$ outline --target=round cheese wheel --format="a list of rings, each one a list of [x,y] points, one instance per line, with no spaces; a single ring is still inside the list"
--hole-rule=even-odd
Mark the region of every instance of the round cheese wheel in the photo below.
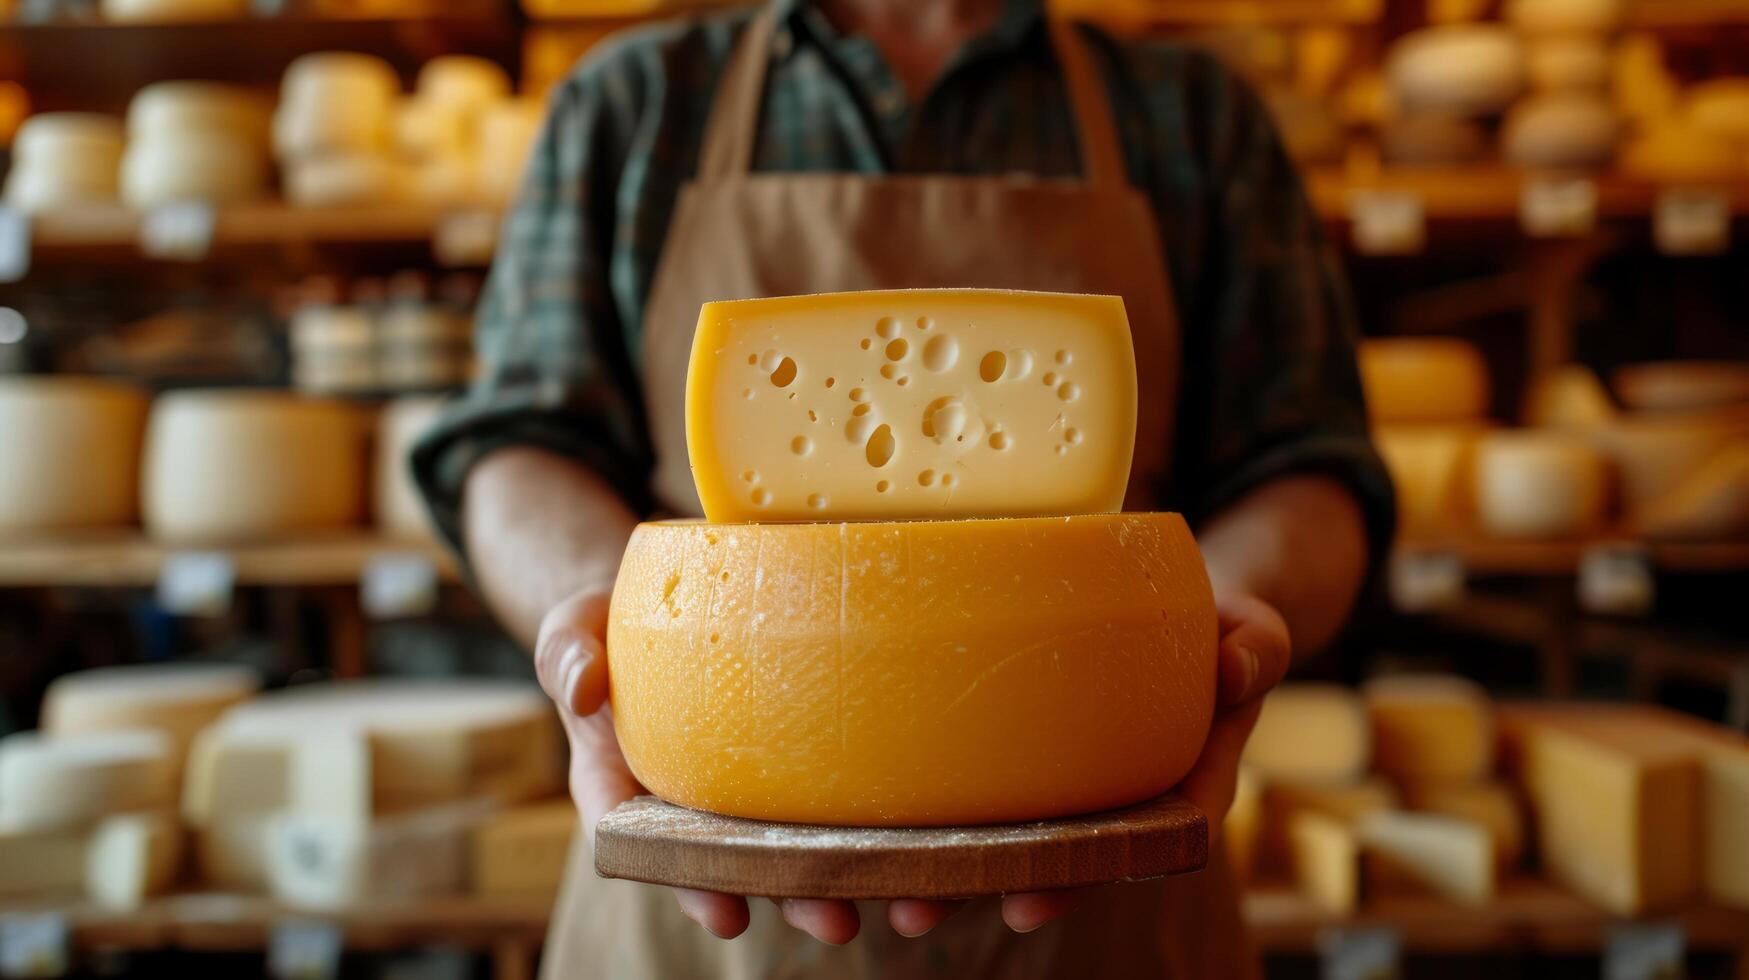
[[[1387,72],[1397,106],[1407,112],[1441,112],[1467,116],[1491,115],[1504,109],[1522,92],[1526,81],[1524,54],[1517,37],[1509,30],[1496,25],[1466,24],[1423,29],[1404,36],[1389,52]]]
[[[615,726],[626,760],[643,785],[670,802],[742,817],[836,825],[948,825],[1022,821],[1110,809],[1153,797],[1180,781],[1200,752],[1214,708],[1217,631],[1212,595],[1201,558],[1182,518],[1172,514],[1104,514],[1059,518],[743,525],[673,522],[641,525],[633,534],[615,585],[607,630]]]
[[[1569,34],[1594,35],[1607,33],[1618,28],[1623,18],[1622,0],[1508,0],[1504,11],[1506,19],[1517,30],[1530,34]]]
[[[1648,505],[1636,516],[1635,529],[1646,537],[1663,540],[1715,541],[1749,535],[1749,438],[1732,443],[1716,454],[1667,496]]]
[[[269,169],[263,152],[248,138],[224,130],[137,138],[130,142],[121,167],[122,199],[132,207],[147,209],[175,202],[194,201],[227,204],[257,199],[265,195]]]
[[[87,670],[61,676],[51,683],[43,699],[42,730],[54,736],[125,729],[141,729],[159,732],[169,740],[178,765],[196,734],[232,707],[253,697],[261,688],[261,677],[251,668],[235,665],[172,664],[142,664]]]
[[[160,395],[149,419],[142,487],[142,510],[148,531],[161,538],[195,540],[241,540],[356,525],[362,512],[365,427],[352,406],[264,390],[189,390]]]
[[[292,161],[285,171],[285,189],[287,198],[292,204],[303,207],[336,207],[360,205],[387,205],[407,200],[411,190],[411,178],[407,168],[396,160],[385,155],[346,154],[320,156]]]
[[[343,105],[361,106],[385,117],[401,91],[398,76],[387,62],[374,56],[350,52],[319,52],[300,56],[289,65],[282,76],[281,101],[311,108],[326,108]]]
[[[1610,46],[1605,38],[1593,35],[1539,37],[1527,45],[1527,70],[1531,86],[1539,91],[1552,92],[1581,91],[1601,94],[1609,90],[1612,68]]]
[[[121,730],[56,736],[35,732],[19,732],[0,740],[0,828],[11,831],[81,827],[114,813],[175,807],[176,789],[171,747],[165,736],[153,731]]]
[[[1373,433],[1374,443],[1390,474],[1396,490],[1400,525],[1408,533],[1437,535],[1461,532],[1469,523],[1472,512],[1473,465],[1475,445],[1487,428],[1479,424],[1382,426]]]
[[[429,431],[440,416],[446,403],[444,399],[433,397],[409,397],[395,400],[385,408],[380,419],[377,438],[373,512],[377,526],[392,538],[434,540],[436,536],[429,514],[413,481],[410,469],[410,456],[413,445]]]
[[[313,394],[339,394],[364,392],[376,388],[382,379],[374,356],[370,351],[337,352],[295,353],[291,372],[293,386],[301,391]]]
[[[1243,750],[1244,767],[1269,780],[1302,781],[1320,784],[1349,784],[1363,779],[1369,767],[1372,753],[1372,733],[1364,704],[1352,689],[1335,684],[1287,683],[1271,691],[1265,699],[1255,727]]]
[[[392,111],[386,106],[379,107],[368,101],[351,102],[333,101],[324,102],[287,100],[280,104],[272,119],[274,150],[281,159],[291,164],[327,157],[372,156],[386,152],[391,146],[393,119]]]
[[[489,104],[507,98],[510,92],[510,81],[503,68],[490,60],[473,56],[452,54],[435,57],[421,67],[416,84],[420,97],[437,104],[451,107],[467,117],[474,117]]]
[[[25,531],[133,524],[136,520],[140,451],[149,400],[141,390],[97,379],[66,377],[44,378],[0,378],[0,530]]]
[[[1749,147],[1749,78],[1722,78],[1698,84],[1688,89],[1684,111],[1687,122],[1695,128],[1743,147]]]
[[[1595,531],[1602,523],[1606,501],[1605,464],[1590,440],[1581,435],[1550,430],[1522,430],[1489,433],[1478,440],[1475,458],[1475,494],[1478,523],[1486,532],[1503,537],[1559,538],[1584,535]]]
[[[20,126],[13,145],[14,158],[20,163],[58,165],[68,157],[95,157],[108,161],[111,166],[119,161],[125,142],[125,131],[120,120],[115,117],[95,113],[57,112],[31,115]]]
[[[481,116],[478,175],[483,199],[489,202],[506,203],[513,199],[520,184],[529,153],[539,133],[544,115],[544,105],[538,100],[524,98],[504,100],[489,106]]]
[[[403,155],[418,162],[437,159],[466,158],[474,151],[477,134],[477,119],[461,107],[441,102],[421,92],[417,97],[404,100],[396,107],[394,125],[396,149]]]
[[[112,204],[117,200],[119,189],[118,166],[103,166],[97,158],[77,157],[66,160],[66,166],[59,168],[46,164],[22,164],[15,166],[7,176],[4,192],[6,203],[15,208],[32,213],[65,207]]]
[[[152,84],[140,89],[129,104],[127,130],[131,139],[177,137],[218,133],[229,135],[251,147],[266,149],[271,114],[266,102],[254,92],[237,86],[198,81],[170,81]]]
[[[1644,180],[1677,183],[1705,183],[1732,180],[1749,168],[1749,154],[1735,144],[1678,119],[1652,123],[1623,145],[1618,166],[1624,173]]]
[[[1632,409],[1650,411],[1680,411],[1714,409],[1749,404],[1749,362],[1723,361],[1673,361],[1630,365],[1618,369],[1613,376],[1613,385],[1623,402]]]
[[[293,314],[289,327],[290,344],[295,353],[301,355],[347,354],[369,353],[377,344],[377,327],[371,312],[363,307],[351,305],[309,304],[300,308]]]
[[[1359,352],[1359,367],[1370,416],[1376,423],[1444,423],[1470,421],[1482,417],[1487,411],[1489,392],[1487,367],[1479,351],[1472,344],[1453,338],[1384,338],[1362,341]]]
[[[1546,428],[1586,428],[1606,424],[1616,417],[1617,411],[1612,400],[1594,371],[1581,365],[1569,364],[1548,371],[1533,382],[1526,399],[1525,418],[1527,426]]]
[[[1704,412],[1669,412],[1625,414],[1592,434],[1600,450],[1614,463],[1621,501],[1628,518],[1635,519],[1670,496],[1721,451],[1735,441],[1749,436],[1749,411],[1739,408]]]
[[[1382,162],[1394,166],[1419,166],[1434,167],[1461,166],[1478,163],[1486,159],[1490,151],[1489,138],[1483,128],[1471,120],[1445,115],[1421,113],[1393,120],[1379,132]]]
[[[161,22],[216,20],[248,17],[248,0],[102,0],[101,10],[105,19],[120,22]]]
[[[1587,169],[1607,166],[1614,158],[1622,127],[1620,119],[1612,104],[1604,96],[1579,93],[1557,93],[1530,97],[1517,104],[1507,116],[1502,141],[1503,155],[1509,162],[1523,167],[1569,169]]]

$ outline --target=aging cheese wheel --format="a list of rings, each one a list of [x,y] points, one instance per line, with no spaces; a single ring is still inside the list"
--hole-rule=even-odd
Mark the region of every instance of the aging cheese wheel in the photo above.
[[[1370,418],[1376,423],[1451,423],[1473,421],[1486,414],[1489,397],[1488,370],[1479,351],[1467,342],[1449,338],[1389,338],[1364,340],[1359,349],[1359,366]]]
[[[471,887],[476,893],[489,896],[555,896],[561,885],[573,839],[579,836],[579,815],[575,803],[568,797],[492,814],[472,831],[470,842]]]
[[[1286,684],[1270,692],[1244,752],[1244,763],[1266,779],[1278,778],[1303,781],[1346,782],[1357,780],[1365,773],[1371,756],[1371,733],[1364,705],[1353,691],[1335,684]]]
[[[1510,30],[1497,25],[1467,24],[1422,29],[1402,37],[1388,54],[1387,72],[1396,102],[1406,112],[1441,112],[1465,116],[1489,116],[1506,108],[1522,91],[1526,82],[1524,54],[1518,39]]]
[[[1525,420],[1528,426],[1546,428],[1585,428],[1606,424],[1617,416],[1617,409],[1595,372],[1583,365],[1569,364],[1548,371],[1533,382],[1526,399]]]
[[[1600,35],[1609,33],[1619,26],[1623,13],[1621,0],[1506,0],[1505,15],[1514,28],[1532,35]]]
[[[1597,445],[1615,467],[1620,498],[1628,519],[1637,520],[1676,492],[1727,446],[1749,435],[1749,410],[1735,409],[1710,412],[1668,412],[1625,415],[1592,433]]]
[[[300,56],[287,67],[282,78],[281,102],[328,105],[362,103],[374,110],[385,113],[399,93],[400,83],[393,69],[386,61],[371,55],[349,52],[320,52]]]
[[[230,85],[199,81],[169,81],[149,85],[139,90],[130,103],[127,116],[127,129],[130,138],[179,138],[190,135],[226,134],[257,150],[266,150],[271,113],[265,100],[250,90]]]
[[[507,98],[510,92],[510,81],[503,68],[491,61],[480,57],[451,54],[432,58],[421,67],[416,84],[420,98],[428,99],[437,104],[451,107],[471,121],[488,105]]]
[[[1725,447],[1684,481],[1669,495],[1649,504],[1638,513],[1634,524],[1640,533],[1652,539],[1710,541],[1749,535],[1749,437]]]
[[[64,675],[51,683],[44,697],[42,712],[43,730],[53,736],[124,729],[144,729],[160,732],[169,739],[178,765],[196,735],[231,707],[251,698],[262,687],[259,675],[252,668],[230,665],[146,664],[93,669]]]
[[[1697,84],[1686,91],[1685,116],[1688,123],[1698,129],[1729,141],[1741,148],[1749,148],[1749,78],[1723,78]]]
[[[64,158],[83,156],[103,158],[113,162],[119,160],[125,141],[125,131],[121,121],[115,117],[96,113],[58,112],[33,115],[26,119],[19,129],[13,144],[15,159],[24,164],[59,163]]]
[[[1113,514],[1055,518],[824,524],[719,525],[685,522],[644,524],[634,532],[614,588],[608,631],[611,694],[619,743],[640,783],[668,801],[720,813],[771,820],[854,825],[946,825],[1020,821],[1109,809],[1153,797],[1182,779],[1201,750],[1213,712],[1217,636],[1212,594],[1202,560],[1182,518],[1173,514]]]
[[[95,378],[0,378],[0,531],[26,531],[131,524],[136,521],[140,452],[148,404],[147,396],[137,389]]]
[[[1459,423],[1449,425],[1385,426],[1374,431],[1373,440],[1390,474],[1396,490],[1400,524],[1405,532],[1435,534],[1456,532],[1468,527],[1474,508],[1473,476],[1475,445],[1487,430],[1484,425]]]
[[[412,191],[412,173],[406,166],[390,156],[374,154],[336,154],[297,159],[289,163],[285,172],[285,192],[289,202],[301,207],[339,207],[363,205],[385,205],[405,200]]]
[[[1527,70],[1532,88],[1542,92],[1575,92],[1603,94],[1608,92],[1611,80],[1612,64],[1610,45],[1604,37],[1592,35],[1542,37],[1529,42],[1527,49]]]
[[[142,510],[148,530],[157,537],[184,540],[242,540],[356,525],[362,513],[365,421],[351,406],[263,390],[190,390],[166,394],[159,397],[149,421],[142,488]]]
[[[240,19],[249,16],[248,0],[102,0],[101,9],[105,19],[117,22],[168,22]]]
[[[1475,462],[1475,494],[1478,523],[1489,533],[1504,537],[1568,537],[1589,534],[1601,526],[1607,501],[1606,467],[1592,440],[1583,435],[1558,431],[1521,430],[1488,434],[1477,443]]]
[[[417,540],[433,540],[435,533],[429,514],[412,479],[409,468],[411,448],[431,428],[443,411],[446,400],[434,397],[408,397],[391,402],[382,413],[377,436],[373,511],[377,526],[392,537]]]
[[[1677,119],[1662,118],[1649,123],[1623,145],[1618,165],[1625,174],[1645,180],[1674,183],[1707,183],[1732,180],[1749,168],[1749,152],[1714,134]]]
[[[122,730],[54,736],[31,731],[19,732],[0,740],[0,828],[21,830],[84,826],[111,814],[136,810],[173,808],[175,797],[174,769],[171,744],[161,733],[139,730]]]
[[[1363,690],[1374,746],[1373,769],[1403,785],[1473,782],[1483,778],[1494,768],[1496,739],[1492,704],[1485,691],[1472,682],[1455,676],[1423,675],[1373,679]]]
[[[120,162],[124,138],[121,122],[113,117],[87,113],[46,113],[29,117],[20,128],[13,145],[14,161],[4,188],[6,202],[13,207],[32,212],[62,207],[114,202],[118,192]]]
[[[1717,409],[1749,404],[1749,362],[1733,361],[1673,361],[1638,364],[1619,368],[1613,377],[1614,387],[1624,403],[1632,409],[1657,412]]]
[[[189,201],[229,204],[257,199],[265,196],[269,169],[264,153],[247,137],[223,131],[137,138],[131,141],[121,164],[122,200],[133,208],[148,209],[172,203]]]
[[[1418,113],[1389,122],[1380,132],[1380,149],[1383,162],[1393,166],[1416,166],[1439,167],[1472,164],[1484,160],[1490,152],[1489,138],[1485,131],[1474,121],[1460,117],[1430,113]]]
[[[1503,136],[1503,154],[1508,161],[1521,167],[1565,169],[1587,169],[1607,166],[1614,158],[1622,127],[1616,109],[1604,95],[1579,92],[1560,92],[1532,97],[1519,102],[1507,116]]]

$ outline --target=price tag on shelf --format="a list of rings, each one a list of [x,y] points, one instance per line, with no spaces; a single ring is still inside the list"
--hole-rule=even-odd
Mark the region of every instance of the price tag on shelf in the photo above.
[[[1393,603],[1400,611],[1414,613],[1429,612],[1452,608],[1462,603],[1466,588],[1466,572],[1461,557],[1451,553],[1429,551],[1398,554],[1391,559],[1388,570],[1388,586]]]
[[[1684,976],[1685,936],[1680,925],[1672,923],[1628,923],[1612,927],[1607,939],[1603,965],[1603,980],[1677,980]]]
[[[1725,192],[1714,189],[1666,189],[1657,196],[1654,208],[1654,238],[1659,250],[1665,254],[1682,256],[1715,255],[1724,253],[1729,248],[1732,216],[1730,200]]]
[[[1589,178],[1540,176],[1527,179],[1521,190],[1519,207],[1521,224],[1527,234],[1534,237],[1568,237],[1585,235],[1594,230],[1597,222],[1598,198],[1597,184]]]
[[[1348,197],[1353,245],[1359,253],[1373,255],[1400,255],[1419,254],[1425,250],[1427,238],[1425,208],[1419,196],[1409,192],[1378,190],[1355,190]]]
[[[1632,544],[1605,544],[1589,547],[1580,558],[1576,587],[1579,604],[1588,612],[1599,614],[1626,615],[1643,615],[1651,610],[1655,597],[1655,579],[1649,554],[1643,547]]]
[[[15,282],[24,278],[30,269],[32,240],[29,216],[18,208],[0,204],[0,282]]]
[[[371,556],[363,570],[360,583],[362,608],[370,616],[381,619],[424,615],[436,608],[438,596],[438,573],[435,565],[427,556],[413,553],[385,553]]]
[[[9,915],[0,917],[0,977],[15,978],[42,978],[63,976],[70,970],[69,931],[66,916],[56,913]]]
[[[338,976],[343,945],[341,928],[333,922],[310,920],[287,920],[275,924],[269,937],[268,954],[268,974],[276,980],[329,980]]]
[[[1401,976],[1401,939],[1395,930],[1383,927],[1327,928],[1317,938],[1322,965],[1321,976],[1324,980],[1398,980]]]
[[[209,202],[179,202],[154,208],[145,214],[140,227],[140,246],[142,254],[149,258],[173,261],[196,262],[204,259],[210,251],[216,223],[216,211]]]
[[[466,209],[452,212],[442,217],[434,231],[433,250],[438,263],[449,266],[483,265],[489,263],[496,249],[501,216],[492,209]]]
[[[173,615],[214,616],[224,613],[230,606],[236,583],[236,567],[232,556],[222,552],[177,552],[167,556],[160,571],[156,592],[158,604]]]

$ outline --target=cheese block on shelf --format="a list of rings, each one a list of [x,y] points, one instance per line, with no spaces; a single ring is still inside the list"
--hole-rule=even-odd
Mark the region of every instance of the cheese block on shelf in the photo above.
[[[1621,367],[1612,376],[1613,386],[1624,403],[1631,409],[1653,412],[1674,411],[1700,411],[1749,405],[1749,361],[1670,361],[1637,364]]]
[[[1526,61],[1531,87],[1539,92],[1584,92],[1607,94],[1610,90],[1612,66],[1610,45],[1605,38],[1596,34],[1544,36],[1533,40],[1527,45]]]
[[[1109,809],[1155,797],[1182,779],[1200,753],[1214,710],[1217,626],[1205,565],[1179,515],[1135,513],[1052,518],[821,524],[714,525],[691,522],[643,523],[632,535],[613,591],[607,642],[616,732],[627,761],[643,786],[672,803],[757,819],[868,826],[1014,822]]]
[[[175,792],[174,762],[169,741],[161,733],[138,730],[120,730],[54,736],[32,731],[15,733],[0,740],[0,829],[31,830],[84,826],[118,812],[174,808]]]
[[[204,202],[214,204],[230,204],[262,198],[267,192],[268,168],[265,154],[242,136],[224,131],[135,138],[130,143],[121,165],[122,200],[132,208],[147,209],[180,202]]]
[[[473,892],[488,896],[555,896],[562,882],[572,841],[578,836],[580,818],[575,804],[568,797],[494,813],[473,828],[470,838],[470,881]]]
[[[407,397],[390,402],[381,415],[376,442],[373,515],[378,528],[394,538],[426,541],[435,539],[436,533],[422,498],[413,482],[410,470],[411,448],[433,425],[443,412],[446,401],[437,397]]]
[[[1457,532],[1469,526],[1474,510],[1474,447],[1487,431],[1484,425],[1462,423],[1445,425],[1388,425],[1373,430],[1373,441],[1386,466],[1396,490],[1400,526],[1406,533],[1428,535]]]
[[[0,378],[0,532],[53,531],[78,527],[129,525],[137,520],[139,465],[149,399],[140,389],[97,379],[70,377],[34,378]]]
[[[1359,352],[1359,366],[1369,414],[1375,424],[1459,423],[1478,420],[1486,414],[1489,397],[1488,371],[1479,351],[1468,342],[1451,338],[1387,338],[1362,341]]]
[[[1706,463],[1669,495],[1641,509],[1634,522],[1634,530],[1652,540],[1712,541],[1749,535],[1749,437],[1730,444]]]
[[[1236,779],[1234,796],[1221,829],[1222,840],[1235,875],[1241,881],[1254,880],[1259,868],[1259,855],[1262,824],[1263,780],[1254,770],[1246,766],[1241,766]]]
[[[1029,516],[1110,512],[1120,509],[1127,491],[1136,424],[1136,367],[1128,322],[1121,298],[994,290],[897,290],[704,304],[694,342],[687,383],[686,428],[692,472],[706,517],[713,522]]]
[[[1422,112],[1391,120],[1380,131],[1380,154],[1384,164],[1401,167],[1454,167],[1480,163],[1492,152],[1488,134],[1473,120],[1454,116]]]
[[[155,730],[169,739],[178,770],[195,736],[231,707],[249,699],[261,689],[261,678],[252,668],[236,665],[196,664],[144,664],[92,669],[64,675],[50,684],[44,696],[41,719],[44,731],[54,736],[121,729]]]
[[[1264,777],[1310,782],[1343,783],[1358,781],[1365,773],[1371,760],[1372,737],[1365,704],[1352,690],[1335,684],[1285,684],[1270,692],[1243,754],[1244,762]]]
[[[1707,412],[1670,412],[1625,414],[1591,433],[1602,454],[1612,462],[1617,476],[1616,487],[1628,521],[1637,522],[1675,494],[1730,445],[1749,436],[1749,410],[1740,408]]]
[[[267,103],[253,92],[242,87],[202,81],[167,81],[148,85],[140,89],[130,102],[126,122],[130,139],[153,138],[181,138],[193,135],[225,134],[233,137],[249,148],[266,151],[271,114]]]
[[[1485,781],[1473,783],[1437,783],[1406,786],[1403,791],[1407,809],[1463,819],[1486,828],[1493,841],[1495,857],[1502,871],[1521,866],[1527,850],[1527,834],[1522,803],[1511,787],[1504,782]]]
[[[1374,770],[1403,785],[1478,781],[1493,771],[1496,753],[1493,706],[1485,691],[1468,679],[1442,675],[1409,675],[1371,680],[1362,688],[1372,733]]]
[[[179,880],[183,855],[183,830],[172,811],[112,816],[96,826],[87,845],[85,869],[85,892],[92,901],[103,908],[123,911],[138,908],[145,899],[168,891]]]
[[[374,820],[287,812],[275,817],[269,829],[267,874],[270,892],[276,900],[295,907],[332,910],[380,902],[459,895],[467,890],[470,834],[498,805],[491,801],[465,801]]]
[[[1287,829],[1292,877],[1298,891],[1322,911],[1335,916],[1351,916],[1357,911],[1362,900],[1361,843],[1355,826],[1348,821],[1314,812],[1303,812],[1295,816]]]
[[[0,867],[5,873],[0,875],[0,899],[37,901],[50,900],[66,901],[79,897],[85,890],[88,833],[67,829],[29,831],[11,830],[0,827]]]
[[[1582,365],[1568,364],[1547,371],[1533,381],[1526,398],[1524,415],[1527,426],[1538,428],[1585,428],[1605,424],[1615,418],[1618,412],[1609,394],[1594,371]]]
[[[1716,78],[1691,86],[1685,93],[1683,115],[1689,125],[1728,141],[1743,149],[1749,149],[1749,78]]]
[[[1504,538],[1561,538],[1585,536],[1596,531],[1603,522],[1608,490],[1606,464],[1588,436],[1557,430],[1517,430],[1489,433],[1478,440],[1474,462],[1476,512],[1479,525],[1489,533]]]
[[[267,887],[267,873],[269,832],[276,814],[268,813],[210,822],[192,831],[193,875],[203,887],[243,892],[264,892]]]
[[[1388,892],[1404,886],[1425,889],[1462,904],[1475,906],[1486,905],[1495,894],[1498,863],[1493,836],[1487,827],[1465,819],[1443,815],[1397,811],[1381,811],[1365,815],[1356,822],[1356,832],[1361,846],[1364,874],[1371,889]]]
[[[1258,852],[1258,865],[1267,871],[1283,866],[1291,867],[1293,848],[1290,829],[1298,815],[1309,812],[1353,824],[1367,814],[1394,809],[1399,805],[1398,794],[1391,784],[1380,778],[1373,777],[1350,783],[1321,783],[1286,780],[1269,782],[1262,792],[1262,830]]]
[[[1488,116],[1505,109],[1523,90],[1526,80],[1524,54],[1518,38],[1507,28],[1491,24],[1459,24],[1421,29],[1404,36],[1395,43],[1387,55],[1387,74],[1397,104],[1408,112],[1441,112],[1464,116]]]
[[[1603,168],[1614,160],[1623,129],[1620,118],[1612,103],[1601,93],[1563,91],[1533,96],[1517,103],[1507,115],[1502,136],[1502,153],[1508,162],[1521,167],[1562,170]]]

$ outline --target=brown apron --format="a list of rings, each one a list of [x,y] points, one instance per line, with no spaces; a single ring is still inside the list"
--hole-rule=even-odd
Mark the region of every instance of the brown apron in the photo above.
[[[684,381],[700,306],[706,301],[883,288],[982,287],[1110,294],[1124,297],[1141,377],[1135,454],[1127,506],[1150,510],[1169,458],[1178,380],[1179,338],[1166,261],[1147,197],[1130,186],[1111,110],[1085,41],[1071,25],[1054,21],[1051,35],[1074,112],[1085,174],[1081,181],[1022,177],[886,176],[750,172],[775,28],[770,9],[754,17],[727,65],[705,133],[697,179],[681,191],[647,308],[643,362],[645,396],[657,458],[655,492],[667,509],[690,516],[701,512],[688,462],[684,424]],[[785,925],[769,902],[755,901],[748,933],[733,942],[717,941],[682,916],[668,890],[596,878],[587,846],[578,846],[555,915],[543,973],[549,978],[858,978],[1245,977],[1254,972],[1239,925],[1236,887],[1223,862],[1194,877],[1095,889],[1072,915],[1023,937],[1006,930],[991,899],[973,904],[921,939],[903,940],[886,925],[882,903],[862,903],[863,934],[846,947],[828,947]]]

